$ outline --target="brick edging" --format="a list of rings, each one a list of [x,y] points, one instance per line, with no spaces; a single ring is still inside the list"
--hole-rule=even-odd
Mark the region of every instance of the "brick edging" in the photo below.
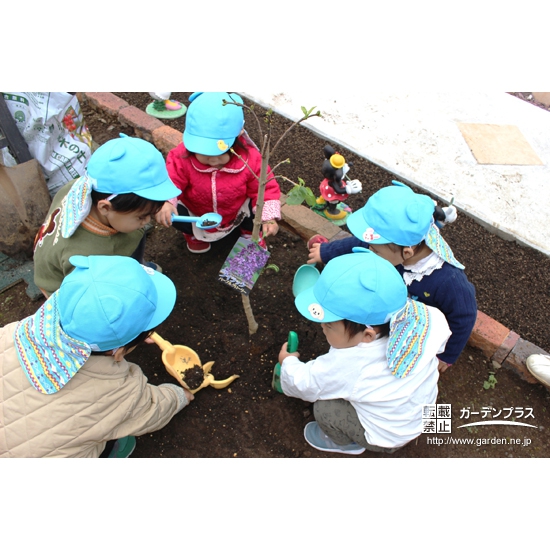
[[[495,368],[503,367],[509,369],[529,383],[540,383],[527,371],[526,358],[533,354],[549,354],[544,350],[523,339],[517,334],[482,312],[478,311],[477,319],[468,344],[480,350],[493,364]],[[165,155],[181,143],[182,133],[164,124],[159,120],[132,106],[111,92],[77,92],[79,103],[89,103],[91,107],[118,119],[121,124],[132,126],[137,136],[151,142]],[[282,206],[281,210],[282,216],[281,225],[299,236],[305,241],[319,233],[332,241],[351,235],[304,206],[286,205],[286,198],[283,194],[281,198]]]

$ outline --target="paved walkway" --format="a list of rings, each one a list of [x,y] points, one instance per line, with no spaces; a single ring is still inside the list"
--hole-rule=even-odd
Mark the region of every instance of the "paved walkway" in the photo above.
[[[241,92],[248,98],[294,120],[301,118],[301,105],[309,108],[315,105],[324,115],[323,119],[315,118],[304,124],[324,138],[340,144],[397,175],[402,180],[424,189],[443,201],[450,201],[453,196],[457,207],[503,238],[517,241],[550,255],[550,226],[548,212],[550,205],[550,113],[503,92],[434,93],[375,93],[353,94],[344,92],[333,95],[307,92],[287,93]]]

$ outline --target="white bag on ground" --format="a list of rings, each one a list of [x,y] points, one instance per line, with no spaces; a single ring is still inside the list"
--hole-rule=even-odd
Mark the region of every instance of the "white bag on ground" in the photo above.
[[[38,162],[43,169],[49,192],[52,197],[66,183],[82,175],[91,155],[92,137],[84,123],[81,109],[77,97],[65,92],[3,92],[3,96],[20,132],[27,143],[31,154]]]

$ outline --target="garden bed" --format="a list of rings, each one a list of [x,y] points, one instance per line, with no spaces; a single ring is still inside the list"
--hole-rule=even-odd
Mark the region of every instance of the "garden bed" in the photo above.
[[[218,273],[238,234],[213,244],[210,252],[199,255],[189,254],[182,236],[174,229],[157,226],[148,239],[145,258],[157,262],[178,288],[178,297],[173,313],[158,330],[160,335],[174,344],[181,344],[194,348],[203,362],[216,361],[211,372],[217,380],[236,374],[241,376],[227,388],[219,391],[209,387],[199,391],[191,405],[180,413],[162,430],[139,438],[134,457],[331,457],[308,446],[303,437],[303,426],[313,419],[312,405],[274,392],[271,388],[272,373],[279,351],[290,330],[297,331],[300,340],[299,349],[304,361],[327,351],[328,346],[319,326],[304,320],[295,309],[291,290],[294,271],[307,260],[307,250],[301,238],[285,230],[269,240],[270,261],[279,267],[279,272],[265,271],[250,294],[259,327],[258,333],[249,337],[240,295],[218,281]],[[466,348],[456,365],[441,376],[438,402],[453,404],[453,437],[532,439],[532,445],[472,444],[435,445],[424,435],[392,457],[549,456],[550,435],[546,409],[550,395],[542,386],[528,384],[503,368],[496,372],[497,388],[486,390],[483,385],[493,368],[477,349]],[[460,215],[457,222],[443,231],[457,257],[467,266],[466,272],[477,289],[479,309],[544,349],[550,349],[550,338],[547,328],[547,313],[550,309],[549,277],[550,259],[535,251],[500,239],[486,231],[465,215]],[[277,153],[272,164],[288,157],[292,162],[279,171],[295,181],[300,177],[317,192],[325,142],[304,128],[295,128]],[[512,407],[532,408],[536,428],[491,426],[459,429],[461,410],[480,411],[488,407],[501,410]],[[392,182],[392,174],[346,151],[339,150],[354,164],[350,175],[363,181],[363,193],[347,201],[355,210],[374,192]],[[133,135],[133,130],[83,104],[86,120],[95,141],[100,144],[122,132]],[[160,349],[152,345],[139,347],[129,358],[139,364],[152,383],[173,382],[162,366]],[[120,97],[143,110],[151,100],[147,93],[117,93]],[[16,286],[11,292],[11,304],[28,305]],[[279,135],[289,122],[275,115],[274,134]],[[3,313],[7,308],[12,319],[19,318],[3,294],[0,302]],[[254,141],[260,141],[255,125],[248,117],[246,127]],[[184,118],[163,122],[182,131]],[[187,104],[188,93],[173,93],[171,97]],[[282,183],[281,189],[287,193],[291,186]],[[360,457],[378,456],[367,452]]]

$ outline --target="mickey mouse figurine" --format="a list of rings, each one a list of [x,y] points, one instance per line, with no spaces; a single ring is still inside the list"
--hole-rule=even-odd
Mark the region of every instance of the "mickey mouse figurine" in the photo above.
[[[322,211],[322,214],[330,220],[339,225],[343,224],[345,220],[351,211],[348,207],[339,210],[338,205],[351,194],[356,194],[362,192],[362,183],[358,180],[348,180],[344,182],[346,175],[350,168],[342,155],[336,152],[330,145],[326,145],[323,150],[325,157],[322,167],[322,173],[325,179],[320,184],[320,196],[317,200],[318,207],[316,209]]]

